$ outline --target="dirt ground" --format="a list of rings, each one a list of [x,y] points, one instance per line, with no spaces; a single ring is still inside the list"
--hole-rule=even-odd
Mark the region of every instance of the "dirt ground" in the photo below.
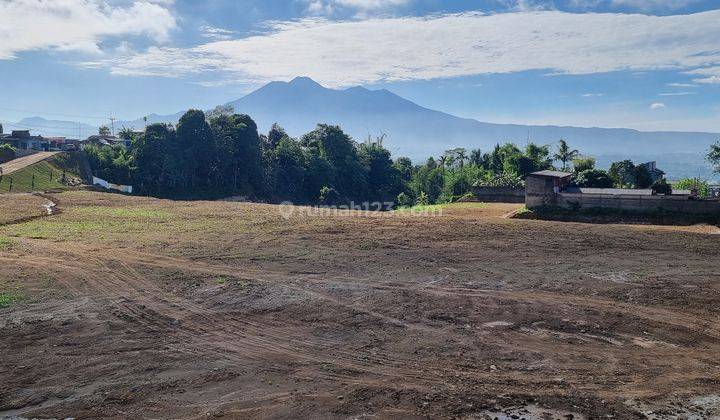
[[[3,214],[0,229],[0,290],[22,297],[0,309],[0,417],[231,418],[679,418],[720,417],[720,283],[717,228],[705,226],[684,228],[563,223],[506,218],[518,205],[498,204],[463,204],[445,208],[440,216],[406,213],[316,213],[307,209],[248,203],[170,201],[77,191],[49,196],[58,204],[58,214],[18,223]],[[0,205],[0,212],[16,212],[42,203]],[[22,196],[0,196],[5,204]]]

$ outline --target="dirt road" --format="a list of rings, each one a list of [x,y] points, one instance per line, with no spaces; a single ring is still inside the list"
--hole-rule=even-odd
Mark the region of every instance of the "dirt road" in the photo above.
[[[8,175],[12,173],[34,164],[40,162],[53,156],[59,152],[52,151],[54,152],[40,152],[30,155],[18,158],[0,165],[3,175]]]
[[[318,214],[297,209],[288,220],[277,206],[241,203],[177,202],[83,192],[57,194],[61,214],[0,228],[0,290],[22,296],[0,311],[0,415],[33,417],[420,418],[427,417],[516,418],[672,418],[682,415],[706,418],[720,414],[720,305],[717,253],[720,237],[704,227],[604,226],[506,219],[514,205],[459,205],[433,217],[404,214]]]

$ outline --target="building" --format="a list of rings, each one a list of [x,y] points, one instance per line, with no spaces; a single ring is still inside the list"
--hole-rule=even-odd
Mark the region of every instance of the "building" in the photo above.
[[[109,146],[120,145],[126,148],[130,147],[131,141],[120,138],[115,136],[109,135],[90,135],[83,143],[83,145],[88,145],[90,144],[100,146]]]
[[[653,183],[660,179],[661,179],[665,176],[665,172],[657,168],[655,160],[654,161],[637,165],[641,167],[645,167],[650,177],[651,183]]]
[[[529,175],[526,179],[525,196],[526,206],[529,208],[534,208],[546,206],[554,206],[558,204],[557,197],[559,193],[570,185],[572,173],[557,171],[546,170],[544,171],[536,172]]]
[[[41,136],[34,136],[30,134],[30,130],[13,130],[11,134],[4,134],[0,135],[0,143],[10,144],[14,148],[19,151],[48,151],[50,148],[50,142]]]
[[[660,195],[654,194],[652,189],[581,188],[569,186],[571,174],[557,171],[541,171],[529,175],[526,180],[526,206],[531,209],[546,207],[560,208],[575,211],[591,209],[607,209],[646,213],[661,212],[711,215],[720,216],[720,203],[717,199],[711,200],[702,200],[690,191],[678,190],[668,195]]]

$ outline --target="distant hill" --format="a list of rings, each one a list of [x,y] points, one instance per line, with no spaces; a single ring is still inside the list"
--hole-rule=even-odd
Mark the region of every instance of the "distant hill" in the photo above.
[[[58,136],[70,138],[86,137],[92,134],[97,134],[98,127],[82,123],[72,121],[56,120],[50,120],[40,117],[28,117],[16,123],[3,123],[3,128],[4,132],[9,133],[13,130],[30,130],[33,135],[42,135],[47,137]]]
[[[497,124],[462,118],[420,106],[387,90],[371,90],[361,87],[338,90],[325,88],[308,77],[299,77],[289,82],[271,82],[242,98],[228,103],[238,112],[248,114],[256,121],[261,131],[266,132],[274,122],[278,122],[293,136],[299,136],[313,129],[317,123],[337,124],[359,141],[370,135],[388,134],[385,146],[396,156],[407,156],[417,161],[441,154],[445,150],[455,147],[478,148],[487,151],[499,142],[512,141],[523,146],[528,138],[540,144],[555,144],[561,137],[583,153],[598,156],[625,156],[638,160],[658,159],[660,168],[672,166],[673,176],[710,176],[711,171],[701,156],[710,144],[720,139],[720,134],[699,132],[648,132],[619,128],[587,128],[556,126],[532,126],[509,124]],[[176,123],[183,112],[165,116],[153,114],[147,117],[147,123],[164,122]],[[142,118],[134,121],[120,121],[115,125],[142,129],[146,123]]]

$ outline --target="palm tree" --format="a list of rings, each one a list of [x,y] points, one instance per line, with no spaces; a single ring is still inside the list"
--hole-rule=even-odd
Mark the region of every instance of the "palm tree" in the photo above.
[[[447,155],[441,155],[438,160],[438,165],[439,167],[444,169],[447,164],[448,164],[449,160]]]
[[[463,169],[464,164],[467,159],[467,154],[465,149],[461,148],[456,150],[456,159],[459,163],[459,167]]]
[[[565,171],[568,169],[567,163],[580,154],[577,149],[570,150],[568,144],[564,139],[559,140],[558,151],[553,157],[554,159],[563,162],[562,170]]]

